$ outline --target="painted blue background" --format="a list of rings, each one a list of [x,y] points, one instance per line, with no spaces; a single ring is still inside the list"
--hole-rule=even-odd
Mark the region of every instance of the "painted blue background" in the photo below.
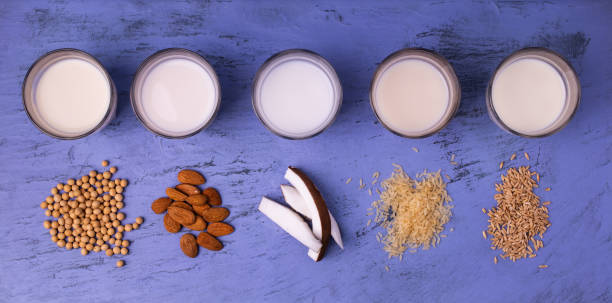
[[[530,1],[434,2],[338,1],[334,2],[240,1],[57,1],[1,1],[0,15],[0,302],[72,301],[135,302],[306,301],[311,302],[471,302],[575,302],[612,301],[612,205],[610,182],[612,174],[612,3],[590,1],[534,3]],[[118,117],[104,131],[78,141],[58,141],[40,133],[28,120],[21,104],[21,82],[30,64],[46,51],[64,47],[80,48],[96,56],[110,72],[119,91]],[[502,132],[488,118],[484,104],[485,86],[493,69],[508,53],[526,46],[546,46],[568,57],[580,76],[583,90],[582,103],[573,121],[559,133],[545,139],[525,139]],[[459,112],[446,129],[428,139],[412,140],[394,136],[378,124],[368,105],[368,85],[376,65],[391,52],[404,47],[431,47],[449,59],[461,80],[463,97]],[[132,181],[125,195],[128,220],[144,214],[146,222],[141,229],[126,235],[133,243],[124,268],[115,268],[115,259],[92,253],[86,257],[57,248],[41,225],[45,215],[38,206],[55,183],[97,168],[104,158],[119,166],[119,176]],[[321,135],[305,141],[289,141],[274,136],[259,123],[250,106],[250,81],[261,63],[273,53],[288,48],[307,48],[320,53],[335,66],[344,87],[344,103],[335,124]],[[129,104],[129,84],[140,62],[158,49],[183,46],[204,55],[216,69],[223,87],[222,110],[210,128],[184,141],[158,138],[139,124]],[[375,237],[379,229],[365,226],[371,197],[357,189],[359,177],[367,181],[375,170],[387,178],[394,162],[402,164],[410,174],[440,168],[454,179],[447,188],[455,201],[453,217],[439,248],[406,256],[402,262],[387,259]],[[493,265],[494,252],[480,234],[487,222],[480,209],[493,206],[494,183],[499,180],[498,163],[514,153],[530,152],[533,166],[542,174],[542,187],[551,186],[552,192],[537,191],[544,200],[550,200],[551,227],[544,237],[545,246],[535,259]],[[175,173],[186,166],[201,170],[221,192],[237,233],[222,239],[227,248],[218,253],[201,252],[197,259],[184,258],[178,246],[179,236],[165,233],[161,219],[150,211],[150,201],[162,195],[165,187],[175,183]],[[326,259],[315,265],[306,255],[306,249],[255,210],[262,195],[280,199],[279,185],[287,165],[299,166],[315,179],[342,228],[346,250],[331,245]],[[458,166],[448,164],[452,153],[457,155]],[[513,164],[527,164],[522,157]],[[356,180],[345,186],[348,176]],[[538,270],[540,263],[550,268]]]

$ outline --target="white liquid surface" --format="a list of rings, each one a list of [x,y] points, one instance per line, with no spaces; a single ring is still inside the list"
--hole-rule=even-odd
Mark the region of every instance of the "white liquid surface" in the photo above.
[[[406,59],[395,63],[386,69],[379,78],[374,93],[375,99],[374,106],[379,117],[388,127],[401,134],[417,135],[428,130],[438,124],[446,112],[449,105],[449,88],[444,76],[439,69],[430,63],[419,59]]]
[[[273,128],[286,135],[292,135],[309,134],[323,128],[330,121],[335,102],[335,97],[333,84],[327,73],[318,66],[308,61],[302,60],[294,60],[284,62],[276,66],[268,73],[261,86],[260,95],[260,106],[265,121]]]
[[[546,62],[536,59],[526,58],[517,60],[502,68],[497,74],[492,85],[492,104],[499,118],[509,127],[521,133],[532,134],[544,129],[553,124],[559,117],[565,106],[566,94],[566,88],[562,77],[554,67]]]
[[[50,128],[64,135],[83,134],[95,128],[104,118],[110,104],[111,88],[105,74],[92,64],[84,60],[71,58],[58,61],[47,67],[41,74],[35,87],[34,98],[34,103],[41,118],[47,123]]]
[[[217,103],[217,91],[212,77],[200,64],[187,59],[169,59],[159,63],[150,70],[143,82],[141,89],[142,110],[145,117],[157,130],[166,135],[175,136],[187,135],[201,128],[213,117]]]

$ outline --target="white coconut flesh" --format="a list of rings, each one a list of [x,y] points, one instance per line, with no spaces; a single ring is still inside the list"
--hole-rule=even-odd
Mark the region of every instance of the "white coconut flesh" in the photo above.
[[[271,220],[293,237],[311,250],[319,252],[318,251],[322,250],[322,244],[320,240],[316,238],[307,223],[297,213],[286,207],[266,197],[263,197],[259,205],[258,209]]]
[[[286,172],[285,177],[289,182],[299,193],[303,198],[307,208],[312,218],[312,231],[315,237],[321,241],[322,246],[320,250],[312,250],[307,253],[314,261],[320,261],[324,256],[329,240],[331,233],[331,222],[330,215],[324,200],[316,187],[313,183],[302,171],[297,168],[290,166]]]
[[[289,185],[281,184],[281,190],[286,202],[297,212],[303,215],[308,219],[312,220],[312,216],[309,209],[307,208],[305,200],[295,188]],[[337,222],[329,210],[328,210],[330,218],[331,228],[331,236],[341,249],[343,249],[343,244],[340,230]]]

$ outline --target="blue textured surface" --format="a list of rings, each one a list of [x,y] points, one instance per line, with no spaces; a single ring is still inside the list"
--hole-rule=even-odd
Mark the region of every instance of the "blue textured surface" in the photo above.
[[[609,2],[533,3],[529,1],[487,2],[370,2],[340,1],[331,3],[270,1],[228,2],[171,1],[1,1],[0,16],[0,301],[200,302],[235,301],[390,302],[394,301],[473,302],[575,302],[612,301],[612,239],[611,200],[612,118],[612,6]],[[118,117],[104,131],[79,141],[59,141],[41,134],[28,120],[21,104],[20,85],[29,65],[46,51],[64,47],[80,48],[95,55],[111,73],[119,91]],[[490,74],[503,57],[524,46],[546,46],[566,56],[578,72],[583,86],[582,103],[573,121],[559,133],[545,139],[526,139],[504,133],[489,120],[484,105],[484,90]],[[141,229],[126,235],[133,243],[124,268],[115,268],[115,259],[96,254],[85,256],[57,248],[41,225],[45,217],[38,205],[54,184],[98,167],[104,158],[119,166],[118,176],[132,180],[126,194],[127,221],[144,214],[146,222]],[[317,138],[291,142],[272,135],[260,124],[250,107],[250,82],[259,65],[270,55],[286,48],[306,48],[319,52],[335,66],[344,87],[344,104],[335,124]],[[183,47],[197,51],[211,62],[220,77],[224,97],[221,112],[208,130],[186,140],[168,140],[156,137],[139,124],[129,105],[129,87],[134,70],[149,54],[166,47]],[[368,85],[376,65],[389,53],[404,47],[430,47],[448,58],[461,80],[463,98],[459,112],[446,129],[427,139],[411,140],[394,136],[377,123],[368,103]],[[447,227],[454,227],[438,248],[389,261],[376,240],[377,227],[365,227],[371,197],[357,189],[357,180],[345,186],[346,177],[368,180],[375,170],[388,177],[393,162],[403,164],[409,173],[441,168],[453,178],[448,188],[455,201],[454,216]],[[533,166],[542,174],[542,187],[551,186],[552,192],[537,191],[544,200],[550,200],[551,227],[544,237],[545,246],[535,259],[493,265],[494,252],[480,234],[487,222],[480,209],[493,206],[494,183],[499,180],[498,163],[514,153],[530,152]],[[150,201],[162,195],[164,187],[175,183],[175,173],[184,166],[200,169],[221,192],[232,213],[229,220],[238,230],[223,240],[227,248],[218,253],[203,252],[194,260],[182,256],[177,237],[164,231],[161,218],[150,212]],[[262,194],[280,199],[279,183],[288,164],[302,167],[318,184],[343,231],[345,251],[331,245],[326,259],[315,265],[306,255],[306,249],[255,210]],[[448,163],[452,153],[457,154],[458,167]],[[549,268],[539,271],[538,264],[549,264]]]

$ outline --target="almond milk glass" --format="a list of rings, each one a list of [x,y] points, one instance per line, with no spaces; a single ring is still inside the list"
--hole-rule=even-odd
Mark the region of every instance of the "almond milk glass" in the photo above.
[[[131,94],[131,100],[132,106],[138,118],[148,130],[154,133],[167,138],[182,138],[194,135],[209,125],[214,118],[220,105],[221,92],[219,82],[216,74],[208,62],[198,54],[184,49],[167,49],[158,52],[146,59],[139,68],[132,83]]]

